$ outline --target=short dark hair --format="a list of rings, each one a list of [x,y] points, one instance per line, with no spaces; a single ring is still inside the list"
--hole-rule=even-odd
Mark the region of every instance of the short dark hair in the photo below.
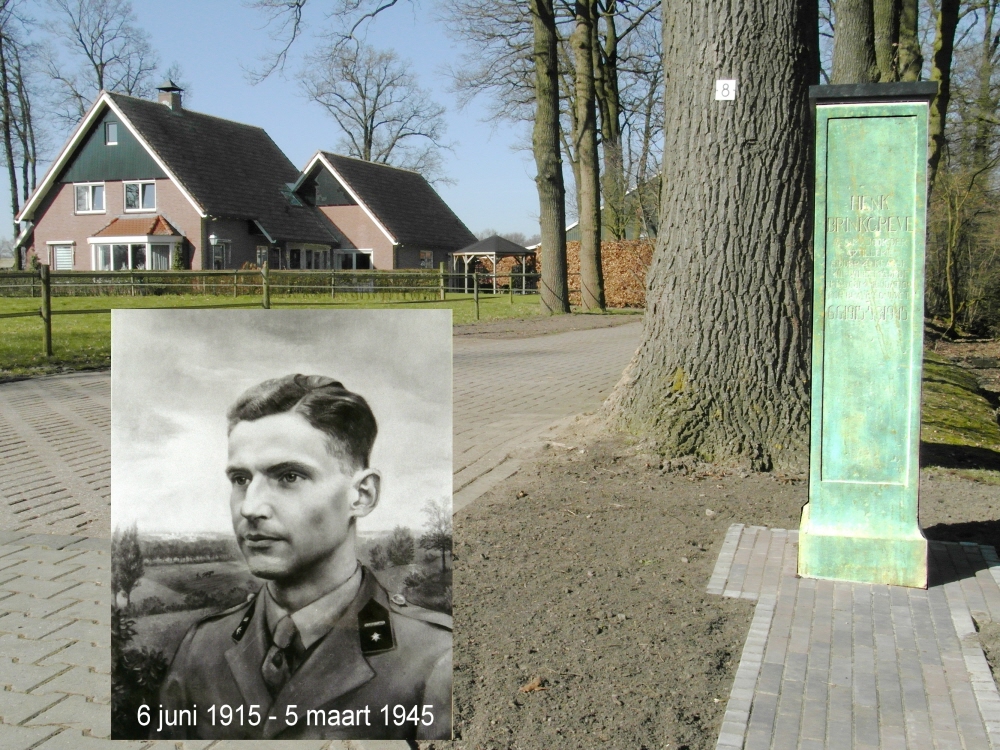
[[[265,381],[245,391],[228,411],[229,432],[241,421],[253,421],[267,416],[289,412],[300,413],[314,428],[329,435],[331,452],[342,450],[351,461],[363,468],[368,468],[370,455],[377,433],[377,423],[368,404],[363,397],[346,389],[338,380],[324,376],[295,374]]]

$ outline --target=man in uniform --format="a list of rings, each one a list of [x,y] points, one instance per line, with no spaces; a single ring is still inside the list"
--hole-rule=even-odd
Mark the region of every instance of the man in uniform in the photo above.
[[[378,503],[381,477],[368,463],[378,426],[366,401],[329,377],[293,375],[261,383],[243,394],[229,411],[229,448],[226,472],[232,486],[230,504],[236,539],[252,573],[268,582],[245,603],[201,620],[189,630],[178,649],[161,689],[159,712],[151,710],[150,727],[154,739],[446,739],[451,737],[451,617],[410,605],[400,595],[390,596],[357,557],[356,520],[370,513]]]

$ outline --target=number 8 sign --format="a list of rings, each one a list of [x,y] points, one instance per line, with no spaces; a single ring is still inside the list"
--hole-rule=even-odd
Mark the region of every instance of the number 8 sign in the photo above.
[[[715,100],[726,101],[730,101],[735,100],[737,83],[736,80],[726,79],[719,79],[715,81]]]

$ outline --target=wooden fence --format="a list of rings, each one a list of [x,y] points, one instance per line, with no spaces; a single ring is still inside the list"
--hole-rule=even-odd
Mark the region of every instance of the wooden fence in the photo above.
[[[475,306],[475,320],[480,320],[480,294],[506,294],[513,305],[514,295],[537,294],[538,273],[457,274],[448,272],[442,263],[438,270],[404,271],[270,271],[266,264],[261,269],[214,271],[185,271],[51,272],[48,265],[41,265],[37,271],[1,273],[0,278],[0,297],[40,298],[40,310],[0,314],[0,319],[40,316],[43,324],[43,353],[52,357],[51,319],[53,314],[107,314],[112,308],[52,310],[52,297],[98,297],[182,295],[210,295],[233,298],[260,295],[262,308],[270,310],[272,295],[315,295],[342,301],[446,301],[450,292],[454,301],[469,301]],[[227,306],[257,306],[253,303]]]

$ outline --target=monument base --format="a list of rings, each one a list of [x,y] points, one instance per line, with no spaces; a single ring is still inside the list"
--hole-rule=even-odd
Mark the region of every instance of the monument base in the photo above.
[[[802,577],[894,585],[918,588],[927,588],[928,552],[927,541],[917,527],[911,535],[877,537],[857,534],[833,534],[829,530],[811,531],[809,520],[809,504],[803,508],[798,551],[798,574]]]

